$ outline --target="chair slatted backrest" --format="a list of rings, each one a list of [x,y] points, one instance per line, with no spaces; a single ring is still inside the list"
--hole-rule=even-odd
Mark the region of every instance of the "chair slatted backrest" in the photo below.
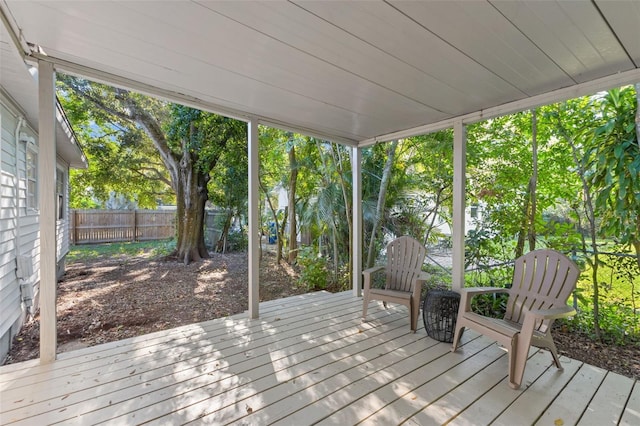
[[[387,246],[387,252],[386,283],[385,288],[388,290],[395,290],[408,292],[413,291],[412,285],[417,277],[421,274],[424,261],[426,254],[426,249],[422,244],[413,238],[408,236],[402,236],[390,242]]]
[[[512,286],[510,290],[506,313],[504,319],[522,324],[525,312],[529,310],[540,309],[548,309],[565,305],[575,287],[580,274],[580,271],[576,264],[563,254],[552,250],[543,249],[530,252],[516,259]],[[550,321],[541,321],[535,325],[538,331],[546,332]]]

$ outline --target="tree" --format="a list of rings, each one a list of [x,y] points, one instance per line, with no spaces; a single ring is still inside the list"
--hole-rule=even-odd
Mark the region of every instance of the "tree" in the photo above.
[[[601,97],[597,97],[592,100],[595,112],[602,117],[602,124],[593,130],[589,148],[587,152],[589,166],[593,171],[591,181],[598,193],[595,202],[596,207],[601,213],[601,230],[604,235],[615,235],[623,245],[631,245],[635,250],[638,264],[640,267],[640,143],[637,123],[638,96],[632,85],[619,89],[612,89]]]
[[[536,230],[535,225],[536,221],[537,205],[536,201],[538,177],[538,152],[537,129],[537,114],[535,108],[531,112],[531,139],[532,161],[532,172],[526,190],[523,203],[522,222],[521,228],[518,233],[518,239],[515,252],[515,258],[518,258],[524,254],[524,244],[526,239],[528,239],[530,252],[535,249],[536,241]]]
[[[272,191],[276,188],[285,187],[284,183],[286,179],[287,168],[285,160],[287,155],[286,148],[288,138],[286,133],[278,129],[260,127],[260,145],[259,149],[260,163],[260,167],[259,186],[266,205],[271,213],[270,223],[272,221],[277,236],[276,245],[276,259],[279,264],[283,256],[282,249],[283,237],[284,217],[283,213],[272,196]]]
[[[451,211],[453,172],[453,134],[449,129],[434,133],[404,140],[399,148],[391,185],[393,189],[389,194],[391,206],[389,230],[396,235],[410,235],[422,241],[425,246],[436,241],[442,235],[436,230],[441,224],[451,225]]]
[[[222,225],[222,230],[217,242],[214,242],[215,250],[219,252],[225,252],[233,218],[245,217],[248,210],[248,160],[247,139],[236,138],[229,141],[226,147],[221,153],[217,163],[211,172],[211,178],[208,184],[209,199],[215,208],[223,210],[225,214]]]
[[[556,121],[556,129],[558,133],[570,146],[576,172],[579,177],[582,187],[582,214],[579,210],[578,203],[574,203],[579,222],[583,216],[587,218],[590,241],[590,246],[593,253],[593,259],[586,257],[587,261],[591,267],[592,275],[594,331],[596,339],[601,340],[598,270],[601,264],[597,239],[596,209],[594,199],[594,188],[589,179],[590,172],[586,153],[587,149],[588,129],[584,127],[584,123],[576,122],[577,111],[588,109],[587,100],[584,98],[556,105],[556,110],[549,113]],[[582,236],[583,252],[586,252],[586,244]]]
[[[175,255],[186,264],[209,256],[204,243],[204,210],[208,195],[207,186],[211,172],[229,141],[233,139],[246,138],[246,126],[240,122],[183,106],[170,104],[132,92],[68,76],[60,76],[62,96],[84,106],[89,122],[109,122],[123,124],[118,130],[124,136],[143,132],[151,142],[170,178],[171,187],[176,195],[177,215],[177,242]]]
[[[122,197],[142,208],[155,208],[158,203],[166,204],[173,203],[175,198],[168,173],[159,156],[145,132],[130,121],[122,120],[96,108],[87,108],[87,103],[68,90],[66,77],[60,73],[59,88],[59,97],[71,122],[77,135],[83,143],[83,148],[89,163],[88,169],[72,170],[70,174],[71,183],[70,206],[74,208],[93,208],[104,207],[112,196]]]
[[[376,259],[375,252],[375,243],[377,234],[381,228],[384,215],[387,191],[391,177],[393,167],[394,163],[396,150],[398,145],[398,140],[395,140],[387,144],[387,158],[383,169],[379,187],[377,204],[375,216],[372,223],[368,253],[366,264],[367,267],[372,267]]]

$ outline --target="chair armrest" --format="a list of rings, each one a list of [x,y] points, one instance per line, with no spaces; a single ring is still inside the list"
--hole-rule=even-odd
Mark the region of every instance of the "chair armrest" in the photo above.
[[[466,293],[472,296],[478,294],[501,293],[509,293],[509,288],[493,287],[470,287],[466,288],[459,289],[461,293]]]
[[[538,319],[544,320],[551,319],[556,319],[570,317],[576,315],[576,311],[573,307],[569,306],[562,306],[557,308],[547,309],[541,309],[533,310],[529,311],[526,315],[531,315]]]
[[[376,266],[363,270],[363,275],[366,274],[372,274],[379,271],[384,269],[386,267],[381,265],[382,266]]]
[[[424,272],[421,273],[416,277],[414,286],[413,287],[413,296],[419,299],[422,293],[422,288],[431,277],[431,274]]]
[[[385,266],[377,266],[363,270],[362,274],[364,279],[364,291],[367,292],[370,290],[371,286],[371,276],[375,273],[385,269]]]
[[[421,274],[416,277],[416,281],[422,284],[426,283],[431,277],[431,274],[424,272],[421,273]]]
[[[471,301],[474,296],[482,294],[509,293],[509,288],[491,287],[470,287],[468,288],[463,288],[459,290],[461,296],[460,305],[460,314],[464,312],[471,312]]]

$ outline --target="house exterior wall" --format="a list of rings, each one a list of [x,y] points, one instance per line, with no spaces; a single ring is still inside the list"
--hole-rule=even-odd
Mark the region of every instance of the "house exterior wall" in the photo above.
[[[20,109],[0,90],[0,126],[1,130],[0,153],[0,360],[4,359],[11,345],[11,340],[19,330],[29,313],[34,313],[38,306],[40,249],[39,232],[39,212],[36,206],[28,206],[27,197],[27,149],[37,154],[38,139],[35,130],[25,123],[20,127],[17,138],[16,130],[21,120]],[[68,183],[69,165],[57,158],[57,167],[64,175],[64,196],[63,217],[57,221],[57,256],[60,274],[64,272],[64,259],[69,250],[68,201],[69,192]],[[31,266],[21,279],[18,275],[18,257]]]

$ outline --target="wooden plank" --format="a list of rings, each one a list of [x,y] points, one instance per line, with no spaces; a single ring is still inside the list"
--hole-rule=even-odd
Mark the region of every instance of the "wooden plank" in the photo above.
[[[636,426],[640,424],[640,382],[636,381],[633,390],[627,402],[620,424],[622,426],[627,426],[636,425]]]
[[[161,331],[146,335],[109,343],[68,353],[62,354],[54,367],[38,367],[28,366],[28,378],[21,369],[21,364],[2,367],[3,374],[0,384],[20,379],[19,387],[29,385],[28,379],[38,383],[38,376],[43,374],[42,380],[51,380],[53,372],[63,378],[70,370],[76,373],[92,369],[94,364],[101,365],[110,357],[117,357],[123,354],[130,354],[132,350],[145,353],[157,346],[168,342],[179,346],[185,341],[198,339],[206,334],[210,338],[223,338],[227,340],[234,337],[248,336],[253,328],[265,333],[277,326],[268,324],[266,321],[248,321],[245,314],[238,314],[231,330],[227,329],[228,325],[224,320],[213,320],[209,322],[180,327],[167,331]],[[349,306],[355,310],[359,310],[353,300],[336,297],[333,304],[326,303],[308,305],[304,312],[318,321],[333,316],[340,318],[340,313],[349,314]],[[298,324],[300,311],[296,309],[290,312],[286,311],[282,312],[277,324],[279,328]]]
[[[507,369],[505,369],[505,362],[502,358],[498,358],[472,376],[461,384],[448,392],[447,394],[428,405],[422,410],[409,418],[406,424],[411,425],[438,424],[444,424],[450,421],[490,389],[496,386],[502,386],[507,376]],[[495,345],[489,348],[493,350],[498,349]],[[505,358],[507,356],[502,352]]]
[[[140,373],[140,380],[137,376],[130,379],[131,386],[122,386],[122,380],[106,394],[102,389],[96,389],[95,394],[109,399],[112,404],[96,403],[88,399],[71,406],[67,404],[64,418],[67,423],[71,421],[72,414],[78,415],[88,413],[77,419],[79,424],[93,423],[112,419],[124,424],[151,420],[160,415],[169,415],[174,410],[186,406],[190,412],[194,403],[202,399],[221,397],[220,402],[238,399],[247,393],[256,393],[252,385],[286,367],[287,363],[311,359],[323,355],[329,356],[348,340],[344,337],[366,338],[364,333],[360,333],[351,325],[342,320],[342,324],[317,330],[309,334],[311,341],[302,340],[297,336],[280,339],[279,334],[272,334],[261,348],[250,345],[233,346],[226,350],[214,350],[211,355],[203,356],[204,363],[195,363],[191,360],[181,361],[168,367],[166,375],[157,378],[154,370],[150,374]],[[385,339],[393,338],[389,326],[407,333],[397,319],[388,326],[383,326],[371,331]],[[313,341],[314,337],[322,341],[327,332],[340,337],[335,342],[330,341],[322,346]],[[205,406],[210,406],[219,400],[205,402]],[[239,393],[238,397],[234,396],[235,391]]]
[[[224,320],[235,320],[235,325],[231,333],[227,333],[225,326],[225,321],[215,320],[203,323],[189,325],[114,342],[66,353],[60,354],[58,362],[52,367],[37,366],[37,360],[0,367],[3,373],[0,377],[0,391],[9,385],[17,386],[26,385],[29,376],[44,375],[40,380],[46,381],[51,379],[52,370],[71,369],[74,373],[93,368],[91,364],[100,365],[111,359],[116,358],[133,350],[145,352],[164,342],[172,341],[176,344],[180,343],[176,339],[191,339],[196,338],[204,333],[212,333],[216,330],[222,330],[229,338],[242,335],[243,331],[261,327],[264,331],[272,327],[266,322],[269,318],[258,321],[251,322],[247,320],[246,314],[239,314]],[[296,312],[304,310],[310,315],[322,313],[323,307],[328,315],[337,310],[343,310],[354,302],[345,297],[333,296],[328,297],[324,296],[320,299],[308,297],[304,303],[298,302],[295,307],[286,307],[282,305],[277,305],[281,311],[277,316],[271,318],[278,321],[282,320],[280,327],[289,322],[296,322]],[[19,384],[11,383],[19,380]],[[34,382],[39,381],[35,377]]]
[[[61,423],[82,425],[106,422],[113,424],[180,424],[191,421],[220,424],[311,424],[449,424],[549,424],[561,419],[566,424],[587,421],[592,414],[600,423],[606,414],[623,425],[638,424],[640,389],[634,381],[578,362],[561,358],[566,371],[560,373],[552,366],[548,352],[532,349],[522,390],[515,391],[508,387],[506,355],[489,340],[472,332],[464,334],[462,350],[451,354],[449,344],[438,343],[427,337],[421,328],[416,334],[409,332],[407,309],[396,305],[384,310],[380,304],[371,304],[371,321],[361,323],[361,300],[348,292],[333,294],[318,292],[264,303],[260,305],[268,320],[248,320],[246,313],[72,352],[48,366],[27,362],[20,366],[0,366],[0,414],[3,424],[22,425]],[[582,414],[587,406],[601,410]],[[23,385],[34,377],[32,385]]]
[[[397,378],[411,375],[424,382],[428,381],[440,375],[461,361],[465,356],[469,356],[486,347],[487,342],[476,338],[466,345],[467,351],[460,353],[451,353],[449,344],[438,344],[430,348],[428,352],[416,354],[409,351],[396,351],[392,357],[381,357],[347,372],[346,377],[339,377],[344,380],[336,385],[326,386],[326,392],[320,393],[314,390],[310,399],[308,394],[298,395],[295,401],[304,405],[286,417],[280,419],[274,424],[296,424],[313,423],[327,419],[334,413],[345,407],[353,401],[369,394],[377,392],[380,388],[391,383]],[[289,407],[293,404],[288,399],[283,402]],[[274,419],[274,414],[267,414],[270,420]],[[397,423],[394,417],[391,424]],[[284,410],[279,410],[279,415]]]
[[[550,355],[544,351],[538,351],[527,361],[527,367],[524,374],[522,387],[518,390],[514,390],[508,386],[508,378],[494,387],[490,389],[475,401],[449,423],[453,425],[469,425],[490,424],[519,397],[524,392],[528,390],[529,384],[535,382],[549,367]]]
[[[400,349],[415,342],[416,338],[398,319],[387,326],[369,330],[364,333],[356,333],[348,337],[313,348],[303,354],[279,358],[277,362],[273,362],[258,380],[253,380],[252,372],[242,372],[242,377],[251,381],[248,385],[225,394],[224,400],[220,400],[211,395],[194,404],[174,412],[167,416],[157,419],[151,424],[176,424],[198,419],[223,423],[236,420],[248,414],[247,407],[253,412],[271,404],[286,395],[321,383],[328,377],[335,377],[364,359],[372,359]],[[185,395],[187,404],[192,399],[189,395]]]
[[[564,366],[564,370],[560,370],[552,365],[521,394],[492,424],[509,426],[513,425],[515,420],[524,424],[532,424],[536,422],[545,411],[548,406],[574,376],[583,363],[575,362],[564,358],[560,360]],[[545,351],[541,351],[547,358],[547,363],[551,355]],[[575,406],[576,410],[580,410],[581,406]]]
[[[174,378],[169,377],[181,372],[177,365],[186,363],[186,370],[217,362],[223,363],[216,358],[215,353],[224,353],[226,357],[223,362],[227,364],[229,357],[235,354],[244,362],[247,351],[251,351],[253,357],[266,353],[266,348],[274,348],[272,341],[276,334],[278,338],[277,346],[295,346],[299,341],[301,333],[314,334],[312,326],[316,326],[315,333],[322,335],[326,333],[335,332],[350,325],[338,320],[338,325],[327,327],[329,323],[325,322],[323,327],[321,322],[311,320],[306,328],[294,329],[288,333],[268,333],[266,338],[261,339],[258,333],[253,335],[250,344],[238,345],[238,339],[231,339],[225,338],[225,343],[210,349],[206,342],[218,341],[212,337],[204,336],[196,342],[205,341],[201,350],[197,350],[189,345],[179,345],[180,350],[184,349],[189,356],[185,357],[180,353],[176,355],[175,349],[159,350],[156,356],[152,356],[147,360],[133,364],[128,364],[115,371],[99,370],[96,375],[86,374],[70,374],[79,377],[70,383],[63,382],[69,378],[60,378],[61,383],[49,390],[50,394],[44,395],[41,390],[38,400],[49,409],[57,404],[51,401],[58,395],[65,394],[64,405],[69,405],[77,399],[81,402],[85,401],[81,408],[86,409],[89,404],[85,400],[94,396],[109,394],[110,400],[115,401],[114,391],[119,391],[128,387],[121,380],[133,379],[132,386],[138,385],[138,375],[131,378],[131,371],[135,371],[147,380],[155,380],[162,377],[164,366],[168,366],[169,382],[173,384]],[[26,398],[25,403],[32,404],[34,396],[17,394],[13,392],[12,399],[21,398]],[[31,411],[22,411],[20,417],[27,417]],[[152,365],[152,375],[145,373]],[[28,410],[35,409],[31,405]],[[209,376],[207,380],[212,381]],[[159,361],[158,356],[162,357]]]
[[[577,424],[586,408],[604,379],[607,371],[587,364],[583,364],[573,378],[553,401],[536,423],[540,425],[546,425],[553,424],[557,421],[561,421],[565,425]],[[578,361],[571,360],[572,363],[577,363]]]
[[[618,424],[625,409],[626,403],[634,384],[634,380],[609,371],[604,380],[580,420],[577,424],[584,426],[598,426],[610,424]]]
[[[483,370],[486,366],[496,364],[496,360],[505,357],[505,353],[487,339],[480,338],[466,344],[467,349],[463,355],[456,353],[446,355],[440,360],[423,366],[407,375],[397,377],[391,382],[323,419],[319,424],[353,424],[361,422],[365,424],[399,424],[408,419],[425,407],[429,406],[461,384]],[[436,423],[430,415],[425,415],[425,424]],[[500,366],[500,370],[504,373],[504,362],[497,362]],[[506,375],[501,373],[498,380],[502,380]],[[446,369],[439,368],[439,363]]]

